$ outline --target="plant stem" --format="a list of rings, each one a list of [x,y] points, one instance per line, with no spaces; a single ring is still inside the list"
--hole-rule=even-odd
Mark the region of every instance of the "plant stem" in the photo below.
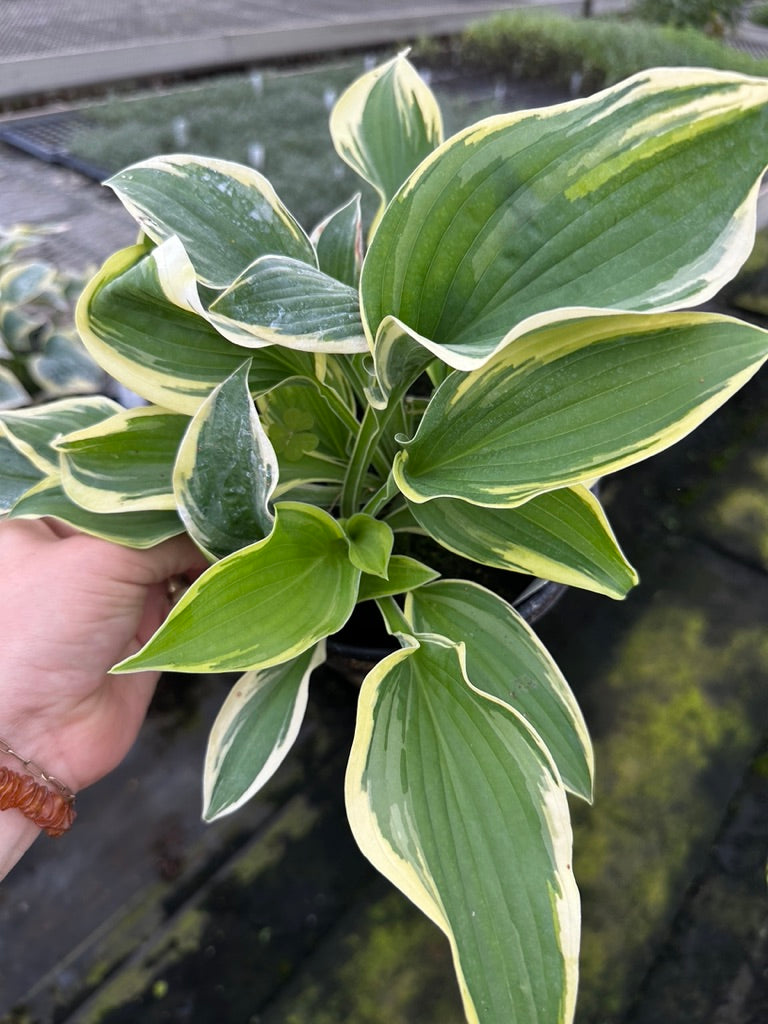
[[[335,389],[325,384],[320,384],[320,389],[323,397],[338,418],[343,422],[345,426],[353,436],[357,434],[359,428],[359,424],[353,413],[340,397]]]
[[[384,620],[387,630],[393,635],[400,632],[411,633],[413,628],[404,615],[400,607],[393,597],[376,599],[376,604]]]
[[[362,407],[367,407],[366,391],[371,381],[371,374],[365,367],[365,361],[371,361],[370,355],[358,355],[345,358],[340,358],[339,363],[358,401]]]
[[[362,509],[362,512],[371,516],[376,516],[378,512],[386,506],[398,492],[397,486],[391,473],[390,473],[385,482],[373,496],[369,500]]]
[[[404,532],[417,533],[426,536],[428,535],[427,531],[419,525],[409,507],[405,504],[399,504],[392,509],[385,517],[382,517],[383,521],[387,523],[394,532]]]
[[[380,464],[377,458],[377,447],[399,403],[394,401],[385,410],[377,410],[370,406],[366,408],[349,462],[341,493],[341,515],[346,518],[358,511],[363,481],[372,462],[379,469]],[[390,465],[386,462],[386,472],[388,477]]]

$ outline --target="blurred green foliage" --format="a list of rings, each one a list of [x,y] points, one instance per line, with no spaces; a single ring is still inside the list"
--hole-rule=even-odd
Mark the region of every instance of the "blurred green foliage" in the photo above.
[[[744,0],[636,0],[634,10],[638,17],[652,22],[680,27],[692,26],[718,36],[739,22],[746,5]]]
[[[426,41],[419,44],[416,54],[421,61],[436,65],[448,64],[463,72],[480,72],[509,79],[525,78],[550,82],[585,94],[653,66],[703,66],[761,76],[768,74],[768,63],[737,50],[691,27],[681,28],[670,25],[655,25],[635,19],[600,18],[580,19],[520,8],[472,24],[458,38]]]

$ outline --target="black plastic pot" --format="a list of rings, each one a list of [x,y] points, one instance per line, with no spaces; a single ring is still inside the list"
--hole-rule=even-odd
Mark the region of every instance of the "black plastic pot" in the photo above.
[[[372,602],[358,606],[348,624],[326,643],[329,656],[356,661],[375,663],[398,648],[384,628],[380,616]],[[507,599],[528,624],[534,624],[553,608],[568,589],[568,585],[535,578],[516,598]],[[462,559],[463,564],[468,570],[468,578],[472,578],[478,565]],[[597,478],[591,485],[592,492],[599,497],[601,481]],[[495,572],[508,576],[502,569]],[[489,589],[496,591],[492,582]],[[361,643],[362,638],[366,638],[368,643]]]
[[[337,634],[326,642],[329,656],[355,661],[376,663],[398,648],[384,628],[379,614],[372,602],[357,606],[348,624]],[[567,589],[566,585],[535,579],[511,604],[530,625],[536,622],[556,604]],[[367,637],[369,641],[366,645],[355,641]]]

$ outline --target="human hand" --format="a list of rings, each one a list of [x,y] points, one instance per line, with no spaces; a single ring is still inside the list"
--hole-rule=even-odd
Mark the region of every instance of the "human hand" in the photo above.
[[[0,735],[17,750],[76,791],[100,778],[120,762],[136,738],[160,673],[152,671],[110,677],[110,667],[142,647],[171,609],[167,583],[175,576],[198,572],[207,566],[205,559],[188,538],[181,535],[146,551],[125,548],[81,534],[54,520],[0,522]],[[5,827],[5,819],[18,812],[2,812],[0,822]]]

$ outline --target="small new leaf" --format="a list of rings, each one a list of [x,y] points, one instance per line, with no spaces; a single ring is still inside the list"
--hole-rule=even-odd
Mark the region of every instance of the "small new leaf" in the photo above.
[[[350,561],[362,572],[386,579],[394,540],[392,530],[384,523],[368,515],[360,513],[352,516],[343,524],[348,539]]]
[[[407,556],[394,554],[389,560],[386,578],[376,575],[365,574],[361,577],[358,601],[374,600],[405,593],[438,578],[440,574],[417,560]]]

